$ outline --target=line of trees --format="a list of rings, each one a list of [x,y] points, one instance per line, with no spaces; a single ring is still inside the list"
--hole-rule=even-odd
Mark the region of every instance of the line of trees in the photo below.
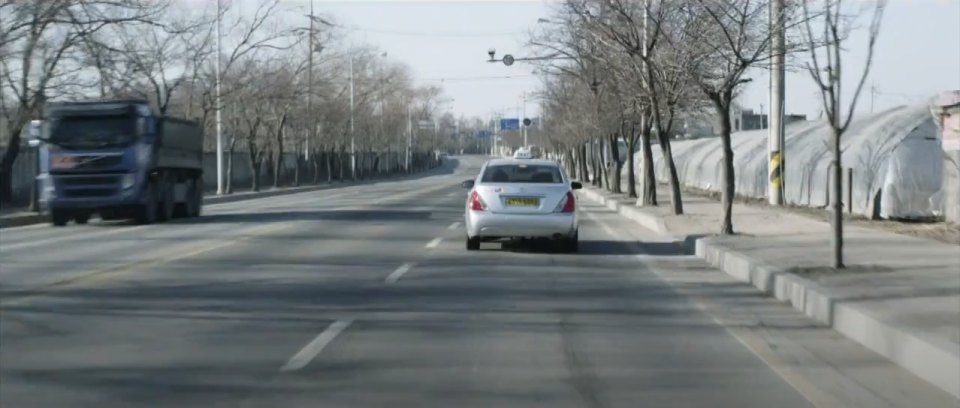
[[[11,197],[11,171],[23,143],[20,134],[31,119],[41,117],[45,101],[108,98],[141,98],[149,100],[159,113],[196,120],[204,126],[208,151],[216,147],[216,77],[221,77],[221,120],[228,175],[232,170],[232,152],[249,153],[251,170],[258,175],[262,166],[272,166],[273,185],[281,184],[280,168],[285,151],[298,153],[295,183],[338,180],[406,170],[408,120],[417,136],[417,121],[437,118],[443,95],[439,87],[415,85],[409,68],[371,46],[350,46],[328,16],[309,18],[307,9],[273,0],[258,1],[244,10],[210,2],[193,2],[130,0],[75,0],[67,1],[0,1],[0,111],[6,143],[0,163],[0,202]],[[450,139],[433,137],[413,137],[411,171],[430,164],[429,152],[446,146]],[[307,167],[309,180],[300,180],[300,165]]]
[[[573,175],[614,192],[621,192],[621,168],[627,164],[627,194],[643,206],[658,205],[651,146],[658,143],[669,179],[671,208],[674,214],[683,214],[681,188],[671,149],[671,138],[680,119],[709,115],[716,121],[723,152],[721,198],[724,214],[719,233],[733,234],[732,206],[735,195],[734,152],[731,145],[731,113],[735,99],[757,70],[766,68],[775,36],[770,35],[778,28],[785,32],[784,54],[795,59],[805,54],[813,63],[794,65],[808,69],[824,95],[824,104],[836,137],[832,144],[836,163],[840,163],[840,135],[845,130],[870,63],[868,59],[846,118],[839,120],[840,58],[841,43],[849,37],[859,13],[872,9],[868,46],[872,56],[885,1],[877,0],[868,4],[839,0],[804,2],[785,0],[782,14],[770,16],[771,0],[564,0],[556,5],[550,18],[540,20],[528,43],[542,61],[539,69],[543,74],[543,108],[554,149],[563,153]],[[642,152],[639,193],[635,181],[634,151]],[[620,162],[620,139],[627,147],[626,163]]]

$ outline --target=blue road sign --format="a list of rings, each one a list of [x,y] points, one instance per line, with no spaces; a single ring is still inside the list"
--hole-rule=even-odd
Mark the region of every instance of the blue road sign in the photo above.
[[[477,138],[484,139],[489,138],[492,134],[492,132],[488,130],[478,130],[476,136]]]
[[[520,129],[520,120],[516,118],[511,119],[501,119],[500,126],[501,130],[516,130]]]

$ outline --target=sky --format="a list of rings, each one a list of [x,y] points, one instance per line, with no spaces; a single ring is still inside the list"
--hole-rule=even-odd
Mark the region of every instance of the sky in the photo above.
[[[488,117],[497,110],[514,116],[522,107],[522,94],[537,91],[539,84],[531,66],[520,63],[507,67],[500,63],[487,63],[487,49],[496,48],[498,57],[508,53],[518,56],[525,55],[524,44],[528,33],[541,17],[549,17],[552,2],[543,0],[483,1],[449,0],[445,1],[361,0],[339,1],[314,0],[315,11],[332,16],[341,26],[354,27],[347,34],[347,42],[376,45],[388,53],[389,58],[407,63],[412,68],[418,84],[442,84],[445,95],[455,100],[448,107],[457,115]],[[960,89],[960,52],[957,47],[960,36],[960,0],[889,0],[875,54],[873,68],[858,107],[859,112],[879,111],[900,105],[923,102],[925,98],[946,90]],[[821,111],[813,82],[806,72],[790,72],[786,80],[786,112],[816,117]],[[748,74],[753,80],[744,90],[738,101],[744,107],[766,112],[769,106],[768,77],[761,69]],[[861,33],[846,43],[849,50],[844,57],[845,81],[852,83],[861,70],[865,56],[866,36]],[[537,101],[526,102],[527,117],[536,117]],[[307,0],[284,0],[291,5],[307,7]]]

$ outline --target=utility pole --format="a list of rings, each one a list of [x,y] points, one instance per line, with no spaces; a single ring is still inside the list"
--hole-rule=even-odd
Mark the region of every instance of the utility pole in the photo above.
[[[357,178],[356,167],[356,155],[355,134],[354,105],[354,82],[353,59],[351,55],[349,58],[349,82],[350,104],[350,134],[351,138],[350,141],[351,163],[351,177],[355,182]]]
[[[304,144],[304,160],[309,161],[309,143],[311,132],[316,131],[315,118],[313,111],[313,65],[314,43],[314,1],[310,0],[310,4],[308,52],[308,78],[307,103],[308,125],[308,130],[305,135]]]
[[[784,0],[772,0],[769,7],[770,21],[770,31],[773,38],[771,44],[770,108],[768,139],[769,162],[768,195],[769,204],[777,206],[783,205],[784,201],[784,136],[785,131],[784,120],[785,66],[784,62],[785,46],[785,37],[783,20],[784,10]]]
[[[215,81],[215,90],[216,94],[215,98],[216,134],[216,153],[217,175],[217,195],[223,195],[223,148],[221,106],[221,24],[221,0],[216,0],[217,4],[216,41],[216,54]]]
[[[413,130],[412,123],[412,100],[407,102],[407,144],[405,158],[405,168],[408,173],[410,172],[410,166],[412,143]]]
[[[876,86],[874,82],[871,86],[870,90],[871,96],[870,103],[870,112],[873,113],[874,111],[874,106],[875,98],[878,93],[877,87]]]
[[[527,126],[522,122],[526,120],[526,103],[527,99],[526,96],[526,92],[524,92],[522,102],[522,113],[521,124],[523,131],[523,135],[524,147],[529,147],[528,141],[527,130]]]

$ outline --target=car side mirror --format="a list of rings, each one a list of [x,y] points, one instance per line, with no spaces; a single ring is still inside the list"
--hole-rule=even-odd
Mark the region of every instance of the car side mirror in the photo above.
[[[41,145],[41,140],[42,122],[39,120],[31,120],[29,127],[29,136],[28,145],[31,147],[37,147]]]
[[[583,186],[581,182],[579,182],[575,181],[571,183],[571,188],[574,190],[578,190],[583,188]]]
[[[470,179],[472,180],[467,180],[462,182],[461,185],[462,188],[466,189],[470,189],[474,187],[475,185],[475,180]]]

